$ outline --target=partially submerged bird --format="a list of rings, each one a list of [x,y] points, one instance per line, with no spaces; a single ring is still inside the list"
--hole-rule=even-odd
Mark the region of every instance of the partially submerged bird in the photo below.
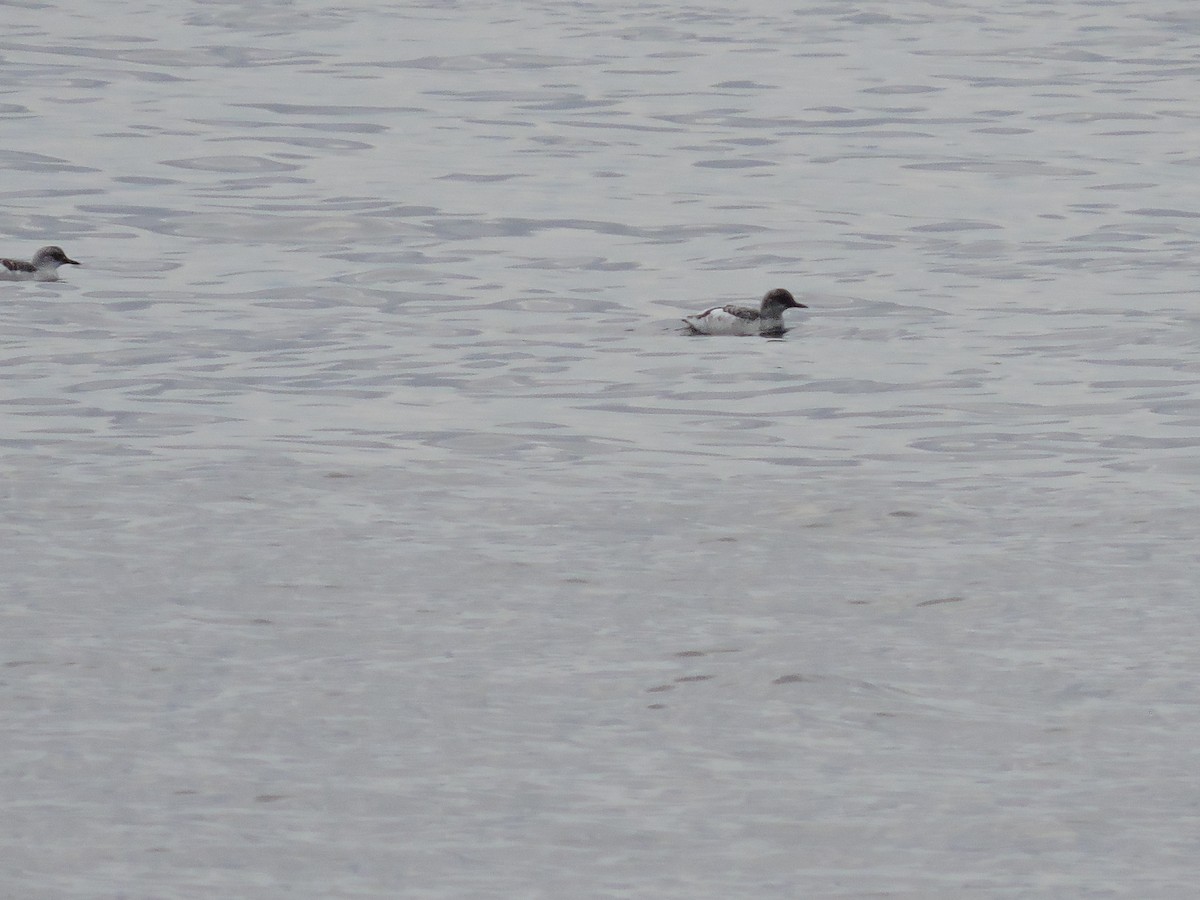
[[[689,326],[692,334],[764,335],[769,336],[780,336],[786,331],[783,320],[783,311],[793,308],[807,308],[805,304],[797,302],[787,289],[778,288],[770,291],[763,297],[760,308],[756,309],[749,307],[733,305],[712,308],[698,314],[685,317],[683,321]]]
[[[23,281],[58,281],[57,269],[64,264],[81,265],[77,261],[70,259],[59,246],[47,246],[39,249],[30,261],[0,258],[0,280]]]

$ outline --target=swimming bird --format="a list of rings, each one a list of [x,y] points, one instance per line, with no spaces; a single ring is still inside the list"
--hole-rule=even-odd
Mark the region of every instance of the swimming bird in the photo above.
[[[783,312],[791,308],[807,308],[806,304],[798,303],[787,289],[778,288],[770,291],[764,296],[759,309],[735,305],[712,308],[698,314],[685,317],[683,321],[689,326],[692,334],[716,334],[778,336],[784,334]]]
[[[0,258],[0,280],[19,281],[58,281],[57,269],[64,264],[81,265],[80,263],[68,257],[59,246],[47,246],[39,249],[30,261]]]

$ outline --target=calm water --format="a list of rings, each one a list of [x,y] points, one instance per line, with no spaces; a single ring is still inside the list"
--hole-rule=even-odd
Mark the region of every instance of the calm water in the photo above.
[[[0,251],[21,256],[54,242],[85,264],[56,284],[0,284],[2,790],[0,898],[405,898],[1188,897],[1200,844],[1198,612],[1200,443],[1200,204],[1196,196],[1200,13],[1170,2],[615,4],[125,3],[83,0],[71,9],[10,2],[0,52]],[[781,285],[804,295],[784,340],[686,338],[677,317]]]

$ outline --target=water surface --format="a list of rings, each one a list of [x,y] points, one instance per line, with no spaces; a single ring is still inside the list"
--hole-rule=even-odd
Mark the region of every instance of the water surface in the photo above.
[[[58,242],[85,265],[55,284],[5,284],[0,369],[3,462],[0,636],[6,716],[2,895],[26,898],[361,897],[1182,897],[1193,887],[1198,795],[1194,784],[1200,383],[1194,80],[1200,17],[1166,3],[694,5],[153,3],[88,0],[72,9],[11,5],[0,67],[4,254]],[[751,301],[777,285],[804,295],[783,340],[688,338],[678,316],[719,303]]]

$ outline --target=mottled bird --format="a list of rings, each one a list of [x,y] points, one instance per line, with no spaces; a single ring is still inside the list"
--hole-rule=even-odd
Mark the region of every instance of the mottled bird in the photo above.
[[[69,258],[59,246],[47,246],[39,249],[30,261],[0,258],[0,280],[21,281],[58,281],[57,269],[63,264],[80,265],[77,261]]]
[[[787,289],[778,288],[770,291],[763,297],[759,308],[733,305],[712,308],[683,319],[693,334],[720,335],[754,335],[777,336],[784,333],[783,312],[792,308],[807,308],[805,304],[797,302]]]

